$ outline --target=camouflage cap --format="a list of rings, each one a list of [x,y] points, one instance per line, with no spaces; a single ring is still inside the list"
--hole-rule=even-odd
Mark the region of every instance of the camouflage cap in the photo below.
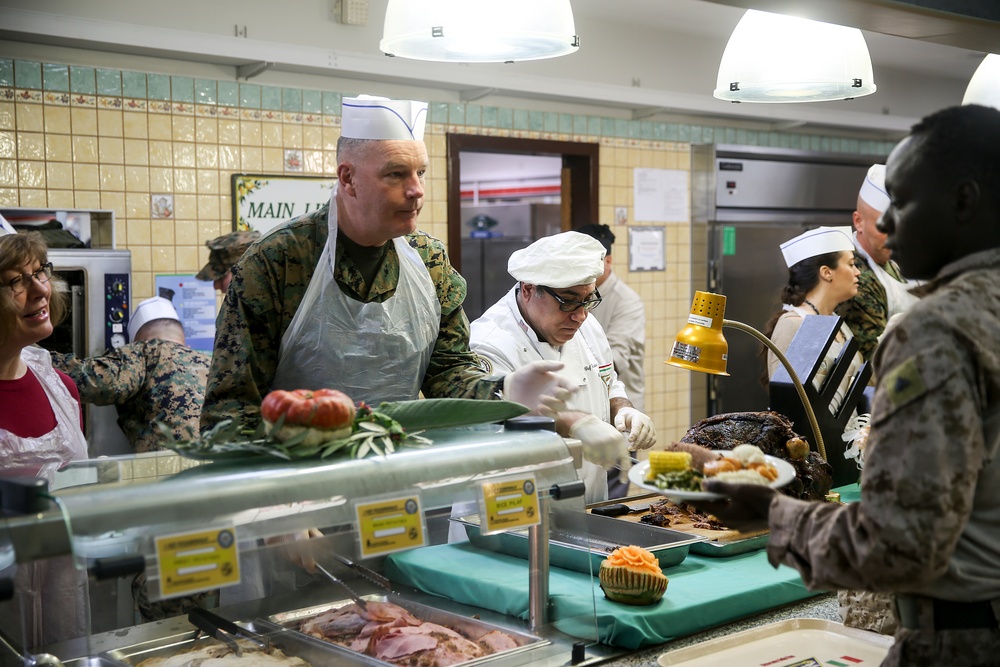
[[[249,246],[260,237],[260,233],[256,231],[239,231],[215,238],[205,243],[210,250],[209,261],[196,276],[197,280],[208,281],[214,281],[225,275],[238,261]]]

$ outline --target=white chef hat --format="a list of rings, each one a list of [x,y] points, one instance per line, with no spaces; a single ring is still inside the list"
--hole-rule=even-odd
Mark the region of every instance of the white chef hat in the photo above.
[[[9,222],[0,213],[0,236],[8,234],[16,234],[17,232]]]
[[[134,340],[136,335],[142,327],[149,322],[159,319],[171,319],[181,322],[180,318],[171,301],[165,298],[157,296],[145,300],[139,303],[132,313],[128,325],[128,332],[130,340]]]
[[[381,140],[422,140],[427,116],[427,102],[404,100],[392,100],[388,98],[364,95],[354,98],[344,98],[342,102],[342,120],[341,135],[347,138]]]
[[[859,191],[859,198],[882,214],[889,208],[890,199],[885,188],[885,165],[879,164],[874,164],[869,169]]]
[[[592,283],[603,274],[605,250],[602,244],[591,236],[578,232],[570,231],[538,239],[530,245],[513,253],[508,262],[508,272],[516,281],[536,285],[543,285],[559,289]]]
[[[849,227],[823,227],[810,230],[785,242],[780,245],[781,251],[787,266],[790,268],[801,261],[815,256],[833,252],[848,251],[853,251],[854,247]]]

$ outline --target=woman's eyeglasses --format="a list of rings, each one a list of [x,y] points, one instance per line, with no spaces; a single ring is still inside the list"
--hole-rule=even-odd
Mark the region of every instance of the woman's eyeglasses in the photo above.
[[[38,269],[30,274],[22,274],[5,283],[5,286],[9,288],[14,295],[18,295],[27,290],[33,279],[42,284],[47,283],[51,278],[53,271],[53,267],[52,263],[45,263]]]
[[[564,299],[558,295],[550,288],[543,285],[537,286],[551,296],[558,302],[560,311],[565,312],[573,312],[582,307],[587,311],[591,311],[602,302],[602,298],[598,290],[595,289],[594,296],[595,298],[584,301],[573,301]]]

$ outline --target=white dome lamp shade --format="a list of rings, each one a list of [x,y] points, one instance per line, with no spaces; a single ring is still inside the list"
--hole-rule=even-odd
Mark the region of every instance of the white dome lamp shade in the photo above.
[[[749,9],[733,31],[721,61],[714,97],[734,102],[773,103],[812,102],[851,99],[876,92],[870,55],[863,35],[859,29]]]
[[[380,49],[387,55],[427,61],[478,63],[527,61],[562,56],[578,51],[579,41],[569,0],[388,0]]]
[[[969,83],[961,104],[979,104],[1000,109],[1000,55],[992,54],[987,55],[974,74]]]

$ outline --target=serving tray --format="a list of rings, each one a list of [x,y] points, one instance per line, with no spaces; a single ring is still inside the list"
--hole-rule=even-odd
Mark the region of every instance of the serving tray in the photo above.
[[[697,555],[712,557],[726,557],[763,549],[767,544],[770,533],[766,530],[746,533],[728,529],[720,530],[697,528],[690,524],[681,523],[665,528],[646,523],[641,523],[641,518],[650,513],[651,509],[615,517],[600,517],[631,524],[635,523],[655,531],[663,531],[678,532],[703,538],[703,539],[690,545],[690,552]],[[591,504],[587,506],[588,513],[594,508],[607,506],[613,504],[623,504],[630,507],[639,507],[655,502],[672,502],[657,494],[644,494],[620,499]]]
[[[704,541],[704,537],[632,522],[620,522],[613,518],[576,511],[554,511],[551,516],[549,543],[550,565],[587,574],[596,574],[602,561],[619,546],[639,545],[654,554],[662,570],[680,564],[694,545]],[[464,524],[470,542],[479,547],[526,559],[528,558],[527,530],[511,531],[484,536],[480,532],[480,518],[474,514],[452,520]]]

